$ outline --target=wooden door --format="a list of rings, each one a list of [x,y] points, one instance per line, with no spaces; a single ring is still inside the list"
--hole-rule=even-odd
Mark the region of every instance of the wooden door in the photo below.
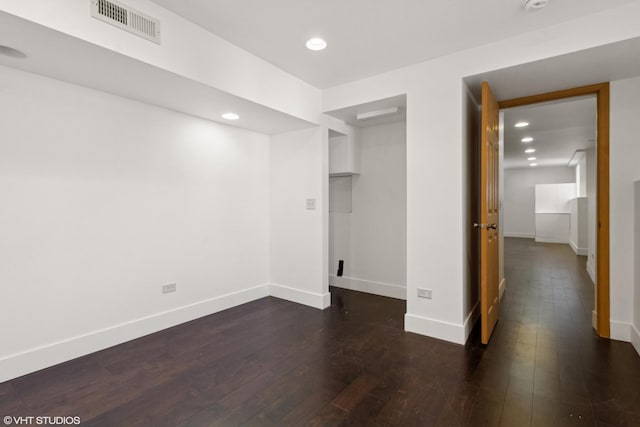
[[[481,316],[481,339],[483,344],[487,344],[498,320],[499,310],[499,235],[498,230],[499,214],[499,108],[487,82],[483,82],[482,87],[481,162],[480,170],[481,174],[480,191],[480,223],[478,227],[480,234],[480,250]]]

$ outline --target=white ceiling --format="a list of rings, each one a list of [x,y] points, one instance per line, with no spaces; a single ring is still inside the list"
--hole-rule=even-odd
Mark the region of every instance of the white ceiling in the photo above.
[[[530,167],[528,157],[535,156],[538,167],[551,166],[567,166],[571,158],[576,151],[586,149],[594,145],[596,136],[596,96],[589,96],[508,109],[504,109],[504,137],[505,141],[504,158],[504,168]],[[522,128],[515,128],[514,124],[520,121],[530,122],[529,126]],[[520,142],[523,137],[533,137],[534,141],[527,143]],[[533,148],[537,151],[532,154],[523,153],[526,148]]]
[[[527,14],[523,8],[524,0],[445,1],[405,0],[234,0],[152,0],[158,4],[189,20],[319,88],[325,88],[360,79],[450,53],[477,46],[632,2],[637,0],[550,0],[548,8]],[[305,41],[312,36],[324,37],[329,44],[326,50],[314,53],[304,48]]]
[[[284,132],[311,126],[312,124],[163,70],[0,11],[0,44],[12,46],[28,53],[27,59],[0,54],[0,64],[47,76],[234,126],[269,134]],[[640,37],[608,45],[469,77],[464,80],[473,93],[477,95],[482,81],[488,80],[499,100],[604,81],[621,79],[640,75],[640,55],[629,54],[640,51]],[[396,97],[329,113],[357,126],[367,126],[390,120],[405,120],[407,110],[402,107],[400,115],[363,122],[354,121],[355,113],[383,108],[390,102],[394,105],[407,106],[405,97]],[[220,118],[220,114],[231,109],[242,115],[238,122],[229,122]],[[305,49],[298,53],[304,58],[325,62],[321,57],[325,52],[316,57]],[[175,2],[174,7],[195,7],[197,0]],[[360,65],[349,62],[337,68],[346,72],[352,67],[364,69]],[[234,8],[237,3],[252,4],[252,0],[224,3],[224,8]],[[386,62],[386,55],[373,55],[372,61]],[[289,3],[284,0],[271,0],[269,4],[281,5]],[[328,10],[335,6],[335,1],[323,2]],[[361,0],[349,0],[348,4],[362,4]],[[349,16],[358,17],[360,12],[354,10]],[[352,24],[360,28],[361,23],[351,19]],[[254,33],[248,31],[249,38],[258,38]],[[218,1],[211,1],[210,6],[222,4]],[[398,3],[406,8],[406,0]],[[362,56],[360,51],[351,60]],[[244,26],[244,19],[237,19]],[[374,68],[366,74],[374,74]],[[376,2],[376,11],[381,5]],[[585,5],[594,3],[586,0]],[[550,0],[554,4],[559,0]]]
[[[312,126],[309,122],[249,101],[114,52],[0,11],[0,45],[6,45],[27,53],[26,59],[0,53],[0,66],[7,66],[95,89],[109,93],[182,112],[228,125],[268,134],[280,133]],[[238,121],[227,121],[221,118],[222,113],[233,111],[241,115]]]
[[[482,81],[488,81],[497,100],[502,101],[530,95],[544,93],[592,84],[625,79],[640,76],[640,37],[567,54],[467,77],[465,82],[476,98],[480,101],[481,93],[481,85]]]

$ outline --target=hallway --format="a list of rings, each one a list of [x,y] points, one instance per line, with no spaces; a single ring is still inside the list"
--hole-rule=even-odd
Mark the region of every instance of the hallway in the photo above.
[[[594,288],[585,268],[586,257],[577,257],[568,245],[536,243],[529,239],[505,238],[505,264],[506,290],[502,303],[499,325],[485,354],[485,358],[496,356],[504,361],[497,365],[510,365],[510,374],[501,425],[521,425],[531,413],[531,424],[538,426],[575,425],[622,426],[640,425],[640,359],[630,344],[599,339],[591,326],[591,312],[594,306]],[[498,369],[496,364],[490,369]]]

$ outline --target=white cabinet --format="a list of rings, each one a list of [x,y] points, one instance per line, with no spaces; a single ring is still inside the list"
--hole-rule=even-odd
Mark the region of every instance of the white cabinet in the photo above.
[[[342,135],[329,137],[329,176],[348,176],[360,173],[360,145],[358,135]]]
[[[535,242],[563,243],[570,243],[571,225],[571,215],[570,200],[576,196],[576,183],[562,184],[539,184],[535,186]]]

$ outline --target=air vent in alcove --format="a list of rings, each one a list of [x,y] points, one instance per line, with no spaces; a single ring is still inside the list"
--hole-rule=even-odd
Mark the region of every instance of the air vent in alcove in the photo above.
[[[93,17],[108,23],[151,41],[160,44],[160,21],[116,1],[102,0],[91,0],[91,14]]]

